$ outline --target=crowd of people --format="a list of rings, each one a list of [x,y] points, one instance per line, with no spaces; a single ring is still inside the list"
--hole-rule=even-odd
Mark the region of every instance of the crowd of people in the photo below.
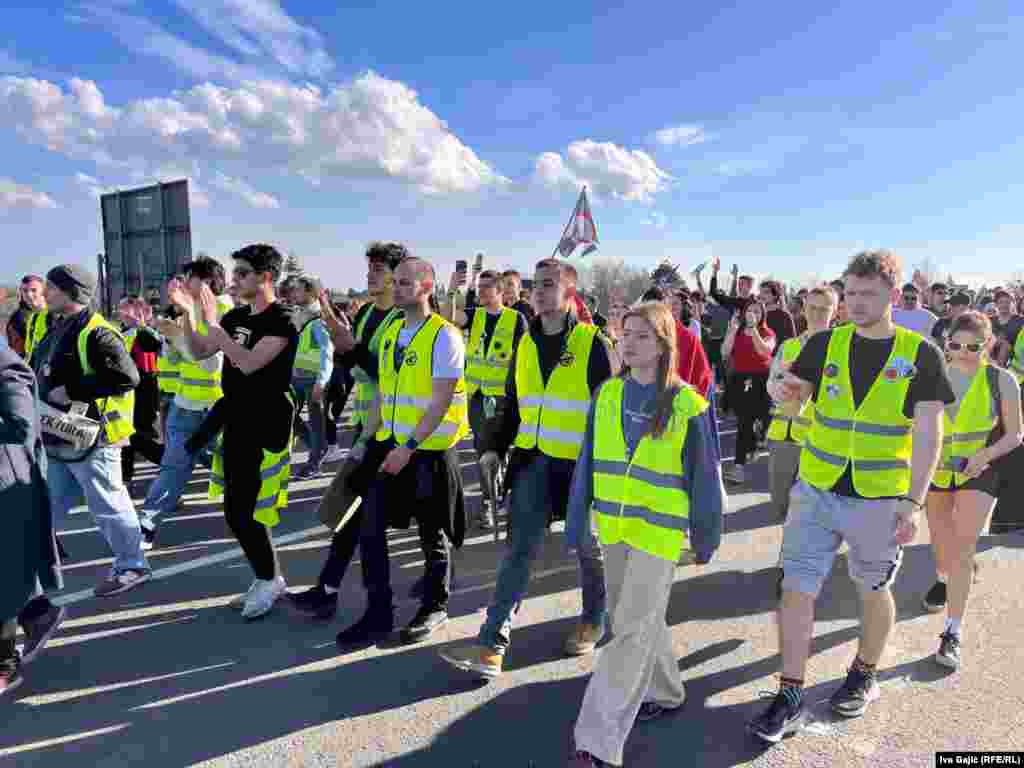
[[[788,293],[782,283],[733,272],[728,294],[719,285],[720,262],[711,261],[711,284],[657,281],[634,303],[614,294],[604,310],[579,291],[576,268],[554,257],[536,263],[528,292],[519,273],[460,262],[444,291],[433,266],[398,243],[371,243],[366,252],[368,301],[335,304],[315,276],[281,277],[283,258],[272,245],[252,244],[233,253],[230,273],[211,257],[192,261],[167,286],[168,307],[158,314],[140,297],[125,297],[111,320],[95,310],[96,278],[75,264],[24,277],[0,355],[0,493],[9,513],[0,536],[0,696],[14,690],[66,616],[51,599],[61,588],[61,562],[69,558],[54,532],[82,498],[113,555],[112,567],[94,589],[107,599],[142,586],[153,576],[146,553],[159,545],[160,521],[176,509],[197,463],[209,468],[209,497],[223,501],[224,517],[254,574],[252,584],[232,604],[246,620],[264,616],[284,597],[295,610],[326,621],[336,615],[340,585],[358,547],[367,599],[364,614],[336,635],[343,648],[376,643],[395,629],[387,529],[416,523],[425,566],[413,590],[421,607],[400,633],[403,642],[422,642],[447,624],[455,554],[471,529],[494,529],[494,508],[507,497],[509,539],[477,638],[440,652],[456,673],[486,678],[500,676],[546,530],[564,518],[566,544],[578,562],[582,610],[563,647],[570,656],[590,655],[610,631],[593,669],[571,739],[570,767],[620,765],[631,728],[677,709],[686,697],[664,616],[678,564],[709,564],[720,546],[726,482],[739,486],[767,447],[771,506],[784,528],[778,564],[780,672],[778,692],[747,730],[768,744],[800,729],[815,600],[843,543],[849,547],[848,567],[861,597],[862,627],[857,653],[830,704],[839,716],[859,717],[881,696],[876,678],[895,620],[892,584],[924,511],[935,556],[936,582],[921,599],[927,610],[948,614],[934,661],[958,669],[977,544],[1000,496],[1014,493],[1013,463],[1024,454],[1020,380],[1024,379],[1024,319],[1011,289],[952,293],[942,284],[903,283],[901,262],[889,251],[859,252],[838,280]],[[318,513],[333,535],[316,585],[289,594],[271,534],[287,509],[289,480],[315,477],[333,472]],[[472,435],[486,505],[468,510],[457,449]],[[138,509],[132,499],[136,454],[159,468]],[[717,422],[728,411],[737,417],[736,458],[723,461]],[[338,423],[348,404],[354,435],[344,451]],[[309,449],[306,463],[291,469],[297,441]]]

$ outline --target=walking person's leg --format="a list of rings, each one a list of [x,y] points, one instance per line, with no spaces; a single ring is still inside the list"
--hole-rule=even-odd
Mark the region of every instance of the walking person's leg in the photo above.
[[[953,541],[955,492],[931,490],[927,495],[926,512],[930,541],[936,572],[936,581],[924,596],[922,602],[925,609],[930,612],[940,612],[947,606],[948,592],[948,582],[954,545]]]
[[[955,669],[959,667],[961,659],[960,651],[963,621],[973,580],[974,563],[978,539],[997,500],[987,492],[972,490],[956,490],[950,542],[947,620],[935,659],[940,664]]]
[[[150,487],[142,504],[139,515],[141,526],[151,539],[157,528],[161,517],[174,512],[191,477],[198,456],[187,451],[186,443],[200,428],[209,410],[192,411],[172,403],[167,416],[165,446],[161,456],[159,474]]]
[[[622,563],[620,553],[608,554],[609,585],[621,578],[621,591],[611,611],[611,621],[614,637],[602,650],[591,676],[574,732],[575,748],[614,765],[622,765],[625,742],[644,703],[659,704],[666,710],[682,705],[684,693],[675,659],[670,660],[675,673],[662,669],[655,676],[655,670],[664,665],[666,636],[665,613],[674,577],[675,563],[657,558],[638,550],[627,549]]]

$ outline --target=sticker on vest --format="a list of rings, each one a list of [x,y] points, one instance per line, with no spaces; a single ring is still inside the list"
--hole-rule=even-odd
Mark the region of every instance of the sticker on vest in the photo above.
[[[571,367],[575,361],[575,356],[570,352],[565,352],[559,360],[559,365],[563,367]]]
[[[836,378],[839,372],[839,368],[837,364],[833,363],[829,363],[825,368],[823,373],[826,378]]]
[[[898,357],[893,360],[892,365],[886,369],[885,375],[887,380],[894,381],[900,378],[914,378],[917,374],[917,367],[911,362],[902,357]]]
[[[418,360],[417,356],[415,351],[405,350],[404,356],[402,360],[402,364],[410,367],[414,367]]]
[[[831,383],[826,386],[826,392],[830,398],[834,398],[838,397],[841,391],[838,385]]]

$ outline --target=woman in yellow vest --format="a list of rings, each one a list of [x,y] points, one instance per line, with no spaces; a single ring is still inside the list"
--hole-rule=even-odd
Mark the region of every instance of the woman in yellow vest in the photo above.
[[[720,541],[723,492],[707,402],[676,374],[676,324],[669,309],[661,302],[646,302],[625,314],[620,348],[626,371],[602,385],[591,406],[584,440],[573,477],[567,524],[567,541],[578,548],[593,516],[604,553],[609,612],[614,638],[601,652],[591,676],[574,731],[574,751],[568,764],[577,768],[623,764],[623,748],[635,720],[651,720],[681,706],[685,695],[665,615],[677,564],[683,551],[692,550],[698,563],[708,563]]]
[[[978,537],[995,506],[999,488],[999,477],[993,462],[1020,446],[1023,436],[1020,390],[1012,374],[989,363],[988,358],[993,342],[991,321],[980,312],[971,311],[957,317],[950,327],[946,345],[950,381],[957,399],[945,408],[942,455],[927,498],[927,514],[938,579],[924,598],[924,607],[931,612],[948,611],[935,661],[954,670],[959,667],[963,616],[967,604]]]
[[[769,445],[769,482],[772,509],[780,521],[784,520],[789,506],[790,491],[797,478],[802,445],[813,419],[813,403],[808,401],[804,403],[786,403],[775,406],[772,412],[772,418],[767,434]],[[807,327],[804,333],[783,343],[773,360],[770,378],[781,378],[796,358],[810,336],[829,329],[836,310],[837,296],[829,285],[814,287],[807,295],[803,305],[803,312]]]

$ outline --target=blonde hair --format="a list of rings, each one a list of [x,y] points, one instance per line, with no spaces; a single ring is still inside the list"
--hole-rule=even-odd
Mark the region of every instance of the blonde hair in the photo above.
[[[662,437],[669,425],[673,413],[675,397],[684,384],[677,372],[677,330],[676,321],[668,307],[663,302],[649,301],[640,304],[628,310],[622,318],[622,327],[631,317],[639,318],[648,324],[655,333],[660,350],[655,383],[656,387],[655,410],[650,421],[647,434],[654,438]],[[624,369],[620,376],[624,378],[629,374]]]

